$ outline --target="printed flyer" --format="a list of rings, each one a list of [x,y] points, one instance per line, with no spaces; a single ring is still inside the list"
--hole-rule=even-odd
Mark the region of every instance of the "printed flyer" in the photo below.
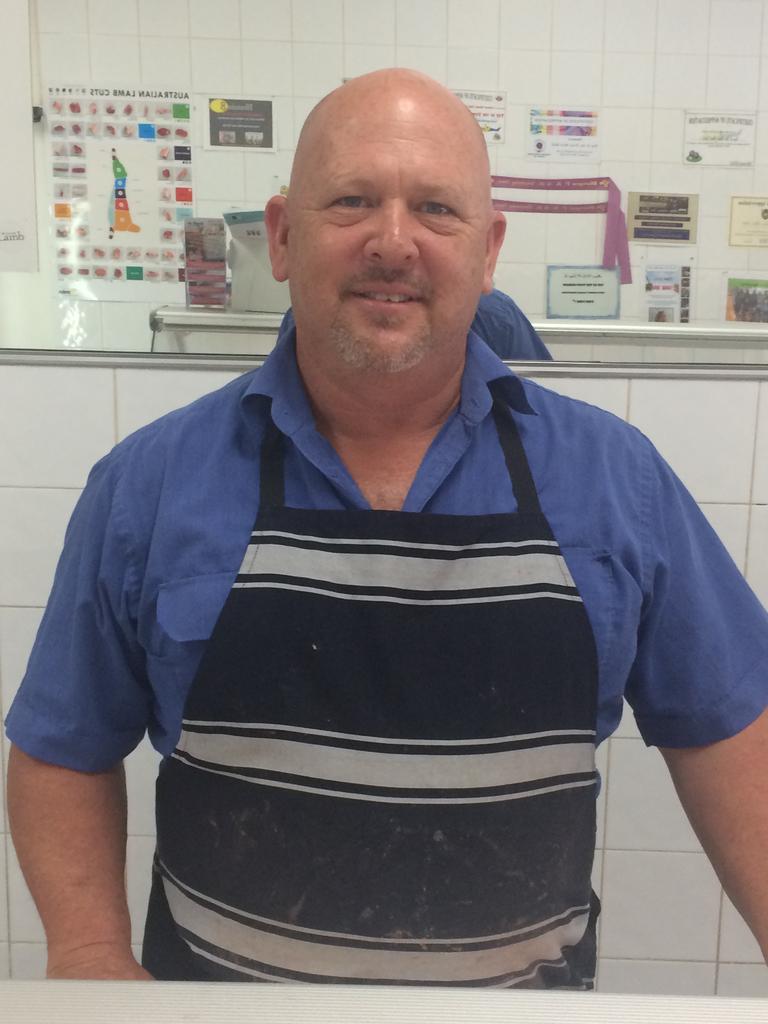
[[[731,112],[710,112],[686,111],[685,116],[683,158],[685,163],[693,163],[737,167],[753,166],[754,162],[756,126],[756,117],[755,113]]]
[[[628,236],[630,241],[691,244],[696,242],[697,233],[698,195],[629,192],[628,201]]]
[[[189,94],[184,90],[114,89],[97,87],[49,86],[47,93],[46,119],[48,124],[52,200],[51,204],[59,291],[88,300],[184,302],[184,222],[193,213],[192,148]]]
[[[205,148],[269,152],[276,152],[275,138],[273,101],[269,99],[211,98],[207,97],[204,104],[208,117]]]
[[[530,158],[564,162],[589,161],[599,161],[598,113],[594,111],[560,110],[535,108],[530,110],[529,115],[527,156]]]
[[[504,143],[506,108],[506,93],[479,92],[471,91],[455,91],[454,93],[469,108],[483,132],[487,143]]]
[[[734,196],[731,200],[729,243],[731,246],[762,247],[768,246],[768,197],[744,196]]]
[[[691,270],[690,266],[659,265],[646,267],[645,296],[648,322],[661,323],[687,323],[690,319],[691,291]]]
[[[620,310],[620,280],[618,268],[610,270],[597,266],[548,266],[547,271],[547,319],[618,319]]]
[[[745,322],[768,323],[768,279],[758,279],[728,278],[726,306],[726,320],[731,321]]]
[[[186,287],[187,305],[225,306],[227,297],[226,238],[225,221],[221,218],[191,218],[186,221],[184,238],[186,267]]]

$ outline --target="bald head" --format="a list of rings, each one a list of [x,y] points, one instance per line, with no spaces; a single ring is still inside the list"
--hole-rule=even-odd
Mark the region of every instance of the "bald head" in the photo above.
[[[302,189],[308,176],[321,173],[330,149],[348,139],[351,144],[358,133],[369,134],[374,123],[383,143],[389,138],[400,139],[410,126],[415,133],[439,134],[452,139],[456,152],[461,154],[483,194],[487,196],[490,206],[490,168],[484,136],[471,112],[454,94],[431,78],[417,71],[396,68],[379,70],[353,79],[326,95],[310,112],[300,133],[292,170],[289,193]]]
[[[320,360],[329,376],[340,368],[381,372],[442,365],[442,372],[455,372],[464,356],[468,329],[481,291],[491,291],[494,265],[504,236],[504,216],[492,210],[489,163],[483,134],[467,108],[450,91],[420,73],[397,69],[376,72],[350,81],[322,100],[308,117],[298,143],[288,196],[271,198],[266,213],[273,273],[278,280],[288,280],[297,328],[297,352],[302,373],[311,373]]]

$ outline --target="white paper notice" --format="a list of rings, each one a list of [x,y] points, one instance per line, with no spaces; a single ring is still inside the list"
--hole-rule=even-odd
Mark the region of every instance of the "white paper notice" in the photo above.
[[[548,266],[547,271],[547,318],[558,319],[615,319],[619,317],[620,299],[620,280],[618,268],[608,269],[597,266]]]
[[[597,161],[599,157],[598,114],[594,111],[561,110],[536,108],[529,111],[527,156],[531,158],[563,162],[586,161]]]
[[[752,113],[734,112],[708,112],[686,111],[685,116],[683,162],[736,167],[751,166],[754,162],[756,115]]]
[[[455,95],[469,108],[485,136],[486,142],[500,144],[504,142],[504,130],[506,111],[506,93],[479,92],[473,91],[455,91]]]

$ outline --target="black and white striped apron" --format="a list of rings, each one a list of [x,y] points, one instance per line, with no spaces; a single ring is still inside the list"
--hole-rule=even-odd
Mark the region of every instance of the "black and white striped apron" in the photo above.
[[[142,962],[159,979],[590,988],[594,974],[597,903],[589,885],[595,838],[596,655],[586,611],[539,502],[512,414],[497,401],[493,414],[520,510],[513,514],[470,516],[362,510],[307,510],[284,507],[282,435],[271,425],[261,458],[261,505],[242,566],[212,634],[189,695],[179,745],[161,768],[157,791],[157,850]]]

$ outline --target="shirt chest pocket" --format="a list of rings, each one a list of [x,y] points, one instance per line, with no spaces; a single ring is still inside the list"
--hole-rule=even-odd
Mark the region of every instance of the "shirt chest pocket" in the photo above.
[[[155,628],[153,634],[154,657],[172,657],[181,645],[203,646],[209,640],[232,587],[234,576],[230,571],[170,581],[160,586],[157,599]]]

